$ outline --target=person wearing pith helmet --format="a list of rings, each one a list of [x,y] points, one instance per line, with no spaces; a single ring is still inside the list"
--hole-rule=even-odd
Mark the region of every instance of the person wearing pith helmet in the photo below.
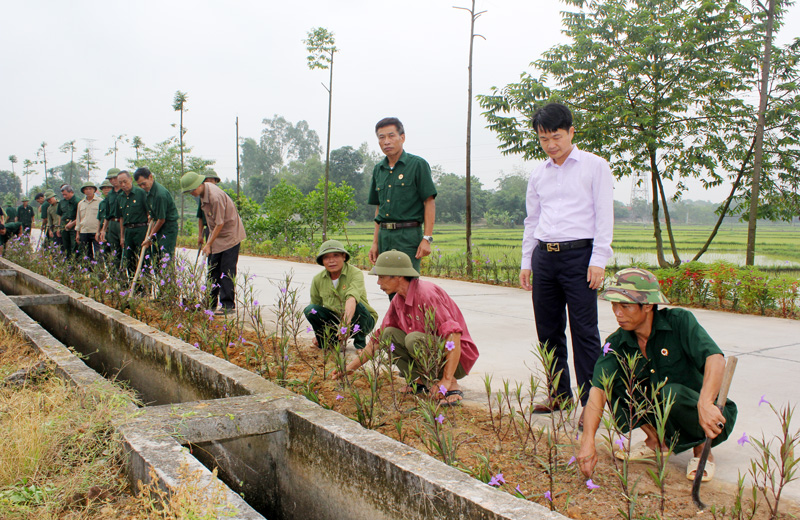
[[[641,356],[638,375],[643,386],[636,396],[650,397],[655,386],[663,384],[658,394],[662,399],[671,396],[674,400],[666,425],[666,434],[663,444],[658,441],[653,413],[635,421],[646,435],[646,440],[625,450],[615,451],[615,457],[632,461],[656,461],[656,450],[678,453],[692,448],[694,455],[687,464],[686,477],[694,480],[705,437],[711,438],[714,446],[726,440],[732,432],[737,414],[736,404],[728,399],[722,413],[714,404],[720,389],[725,362],[722,352],[690,311],[677,308],[658,308],[658,304],[669,304],[668,300],[661,291],[658,280],[652,272],[638,268],[629,268],[617,272],[608,286],[599,297],[612,303],[612,310],[620,328],[610,335],[595,366],[584,417],[584,428],[576,458],[583,474],[590,478],[598,460],[595,444],[595,438],[607,399],[611,400],[617,424],[623,433],[627,433],[629,398],[623,379],[623,364],[628,356]],[[709,455],[702,478],[705,482],[712,479],[715,471],[713,455]],[[610,395],[603,389],[610,388]]]
[[[99,243],[97,239],[101,226],[99,218],[100,208],[100,200],[96,196],[97,186],[90,181],[83,184],[80,190],[85,198],[78,203],[75,230],[76,228],[76,240],[82,253],[81,258],[86,258],[92,262],[99,250]]]
[[[479,355],[478,349],[470,335],[464,318],[459,308],[449,295],[437,285],[419,279],[419,274],[413,267],[411,259],[405,252],[390,250],[379,255],[370,274],[378,276],[378,285],[387,294],[396,293],[381,324],[365,348],[345,367],[348,374],[360,367],[372,357],[377,348],[389,348],[392,352],[392,359],[408,382],[408,386],[403,389],[403,393],[417,393],[430,392],[430,396],[444,406],[458,405],[464,396],[457,381],[469,373]],[[415,358],[418,352],[426,352],[426,357],[434,358],[440,351],[444,356],[444,365],[438,373],[424,373],[420,359]],[[333,376],[337,378],[343,375],[337,371]],[[430,352],[431,347],[438,351]]]
[[[111,260],[115,272],[120,266],[123,251],[120,238],[121,236],[120,226],[121,210],[121,204],[124,194],[121,189],[118,178],[121,170],[115,167],[108,170],[106,180],[112,187],[108,194],[104,194],[105,206],[104,218],[99,236],[99,241],[103,246],[106,257]]]
[[[99,245],[99,252],[105,257],[110,250],[109,245],[104,243],[102,239],[103,235],[103,230],[106,224],[108,216],[108,195],[112,192],[113,186],[106,177],[100,185],[100,189],[102,193],[102,197],[99,204],[98,219],[100,227],[95,237],[95,239]]]
[[[208,258],[208,272],[209,284],[212,288],[210,302],[211,309],[216,309],[218,300],[222,307],[215,312],[219,315],[227,315],[235,312],[235,284],[240,244],[246,237],[244,227],[233,200],[222,190],[213,184],[204,182],[205,176],[194,172],[188,172],[181,177],[181,191],[198,197],[209,226],[210,235],[202,251]]]
[[[205,215],[202,209],[200,201],[198,199],[198,206],[196,214],[196,218],[198,219],[198,248],[202,248],[204,243],[208,238],[209,234],[209,230]],[[222,181],[215,171],[211,169],[206,169],[203,174],[205,178],[203,182],[215,184],[218,184]]]
[[[321,245],[316,259],[317,263],[325,268],[313,278],[310,291],[311,303],[304,310],[305,317],[312,326],[315,336],[315,344],[320,348],[331,347],[340,341],[342,345],[352,336],[355,349],[364,349],[368,335],[374,328],[378,315],[368,302],[363,273],[357,268],[349,264],[350,255],[339,240],[328,240]]]
[[[59,232],[60,222],[60,217],[57,213],[57,209],[58,201],[55,192],[48,190],[44,195],[47,204],[46,217],[46,222],[45,226],[46,230],[46,244],[50,245],[54,244],[60,247],[62,243],[61,237]]]
[[[21,204],[17,209],[17,220],[22,226],[22,233],[26,236],[30,234],[30,230],[33,224],[34,217],[35,213],[33,208],[29,205],[30,201],[29,197],[26,196],[22,198]]]

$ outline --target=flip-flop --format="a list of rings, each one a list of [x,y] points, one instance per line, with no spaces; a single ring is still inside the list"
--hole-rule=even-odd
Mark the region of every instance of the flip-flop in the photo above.
[[[439,401],[439,405],[443,407],[450,407],[460,405],[463,398],[463,392],[460,390],[449,390]],[[448,401],[447,398],[453,395],[459,396],[460,398],[454,401]]]
[[[686,474],[687,480],[694,481],[700,458],[694,457],[690,459],[687,465]],[[705,465],[704,472],[702,478],[702,482],[708,482],[713,479],[715,472],[715,464],[711,461],[707,461]]]
[[[641,442],[632,446],[629,453],[624,450],[616,450],[614,453],[615,457],[620,460],[628,460],[628,462],[638,462],[642,461],[647,462],[656,462],[656,455],[655,451],[648,447],[645,442]],[[668,456],[670,451],[662,452],[662,456]]]

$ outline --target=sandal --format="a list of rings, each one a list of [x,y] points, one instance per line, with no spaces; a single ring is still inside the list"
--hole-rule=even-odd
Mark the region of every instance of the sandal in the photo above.
[[[621,449],[614,452],[615,457],[620,460],[628,460],[628,462],[656,462],[656,455],[655,451],[648,447],[645,442],[641,442],[632,446],[629,453]],[[667,451],[663,451],[661,456],[667,456],[671,452]]]
[[[694,457],[690,459],[687,465],[686,474],[687,480],[694,481],[700,458]],[[713,479],[715,472],[715,464],[711,461],[707,461],[705,465],[704,472],[702,478],[702,482],[708,482]]]
[[[439,406],[446,407],[451,407],[460,405],[463,398],[463,392],[460,390],[449,390],[439,401]],[[453,401],[447,399],[451,396],[458,396],[459,398]]]

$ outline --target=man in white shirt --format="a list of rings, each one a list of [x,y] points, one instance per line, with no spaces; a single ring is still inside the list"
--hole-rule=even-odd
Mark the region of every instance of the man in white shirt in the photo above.
[[[535,413],[549,413],[567,405],[572,397],[565,330],[568,312],[573,350],[573,360],[581,402],[585,405],[595,363],[601,350],[597,312],[597,290],[603,281],[606,263],[612,255],[611,243],[613,232],[613,178],[607,161],[591,153],[579,150],[572,142],[575,133],[570,110],[562,104],[552,102],[536,111],[531,122],[538,133],[540,145],[550,158],[534,170],[529,180],[526,198],[527,213],[523,238],[520,283],[525,290],[531,289],[538,340],[555,352],[555,369],[562,372],[556,388],[550,390],[549,400],[536,406]]]
[[[75,228],[76,232],[76,240],[83,253],[80,258],[87,257],[89,261],[94,260],[99,247],[96,236],[100,228],[100,223],[98,219],[98,215],[100,203],[100,199],[95,196],[98,187],[90,181],[83,184],[80,191],[84,194],[85,198],[78,203]]]

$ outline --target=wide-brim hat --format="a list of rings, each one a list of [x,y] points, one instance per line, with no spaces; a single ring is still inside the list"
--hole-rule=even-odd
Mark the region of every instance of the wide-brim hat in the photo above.
[[[113,188],[113,185],[108,181],[110,180],[106,179],[100,184],[100,189],[107,188]]]
[[[21,200],[21,202],[30,202],[30,198],[28,197],[23,197]]]
[[[195,172],[187,172],[180,178],[181,190],[184,194],[185,193],[192,191],[201,185],[204,181],[205,177]]]
[[[45,200],[49,200],[51,198],[56,197],[56,194],[51,190],[49,190],[44,193]]]
[[[641,268],[627,268],[616,273],[608,287],[600,294],[600,298],[609,302],[644,304],[670,304],[668,300],[661,291],[659,282],[656,276],[651,272]]]
[[[116,178],[121,171],[121,170],[115,167],[108,169],[106,179]]]
[[[324,255],[337,252],[345,254],[345,262],[349,261],[350,255],[341,242],[337,240],[328,240],[321,245],[318,253],[316,258],[316,262],[320,265],[324,265],[323,260]]]
[[[80,189],[81,193],[85,193],[85,189],[90,187],[95,189],[96,192],[97,188],[96,184],[90,181],[83,184]]]
[[[413,267],[410,257],[406,253],[395,250],[391,250],[383,253],[379,256],[374,266],[368,274],[382,276],[398,276],[419,277],[420,275]]]
[[[212,169],[206,169],[203,173],[204,179],[214,179],[218,181],[221,181],[221,179],[216,172]]]

